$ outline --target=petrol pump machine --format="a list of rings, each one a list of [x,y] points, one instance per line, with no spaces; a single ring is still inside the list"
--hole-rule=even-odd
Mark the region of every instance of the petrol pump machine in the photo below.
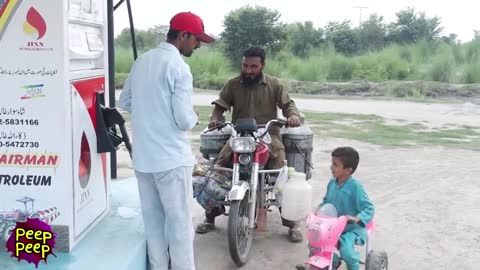
[[[110,167],[111,138],[107,135],[101,108],[108,107],[108,58],[106,8],[106,1],[98,0],[0,0],[0,244],[8,238],[16,222],[29,218],[39,218],[50,224],[57,235],[55,250],[70,252],[82,237],[108,212],[110,203]]]

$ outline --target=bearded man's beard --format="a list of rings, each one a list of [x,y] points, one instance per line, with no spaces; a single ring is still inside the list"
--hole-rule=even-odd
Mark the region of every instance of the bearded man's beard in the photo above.
[[[263,75],[263,73],[262,71],[254,77],[248,76],[244,73],[242,71],[241,76],[241,84],[246,87],[249,87],[257,85],[262,79]]]

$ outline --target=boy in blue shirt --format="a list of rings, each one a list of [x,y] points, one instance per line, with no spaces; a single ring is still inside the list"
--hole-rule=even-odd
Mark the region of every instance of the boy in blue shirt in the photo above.
[[[332,152],[332,163],[330,168],[332,173],[333,178],[328,182],[326,194],[320,206],[327,203],[332,204],[336,209],[339,216],[346,216],[349,221],[339,240],[338,244],[341,257],[347,265],[348,270],[355,270],[359,269],[360,255],[354,249],[354,245],[364,245],[367,239],[366,225],[372,220],[375,211],[373,203],[370,200],[361,183],[351,176],[356,171],[359,161],[359,155],[357,151],[350,147],[339,147]],[[340,265],[339,258],[335,256],[333,265],[335,270]]]

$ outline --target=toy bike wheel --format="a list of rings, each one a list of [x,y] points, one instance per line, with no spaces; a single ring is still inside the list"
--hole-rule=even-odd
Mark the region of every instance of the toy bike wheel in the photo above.
[[[386,252],[377,250],[374,250],[370,251],[367,257],[366,264],[366,270],[387,270],[388,268],[388,256]]]
[[[228,218],[228,241],[230,254],[232,259],[237,266],[241,266],[245,264],[248,260],[251,246],[253,238],[253,229],[249,227],[249,206],[248,202],[249,198],[249,193],[247,192],[244,197],[241,201],[235,201],[231,202]]]

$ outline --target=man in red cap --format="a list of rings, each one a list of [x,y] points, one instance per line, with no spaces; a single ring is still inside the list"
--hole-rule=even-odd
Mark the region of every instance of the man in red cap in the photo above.
[[[202,18],[190,12],[180,12],[171,19],[167,40],[139,57],[134,63],[119,100],[120,107],[131,113],[133,146],[132,159],[137,179],[148,250],[150,270],[167,270],[170,255],[172,270],[194,270],[192,207],[192,172],[195,161],[188,137],[188,131],[194,127],[199,117],[194,113],[191,98],[193,91],[193,81],[190,69],[182,57],[190,57],[194,50],[200,47],[201,42],[210,43],[215,40],[205,33]]]

